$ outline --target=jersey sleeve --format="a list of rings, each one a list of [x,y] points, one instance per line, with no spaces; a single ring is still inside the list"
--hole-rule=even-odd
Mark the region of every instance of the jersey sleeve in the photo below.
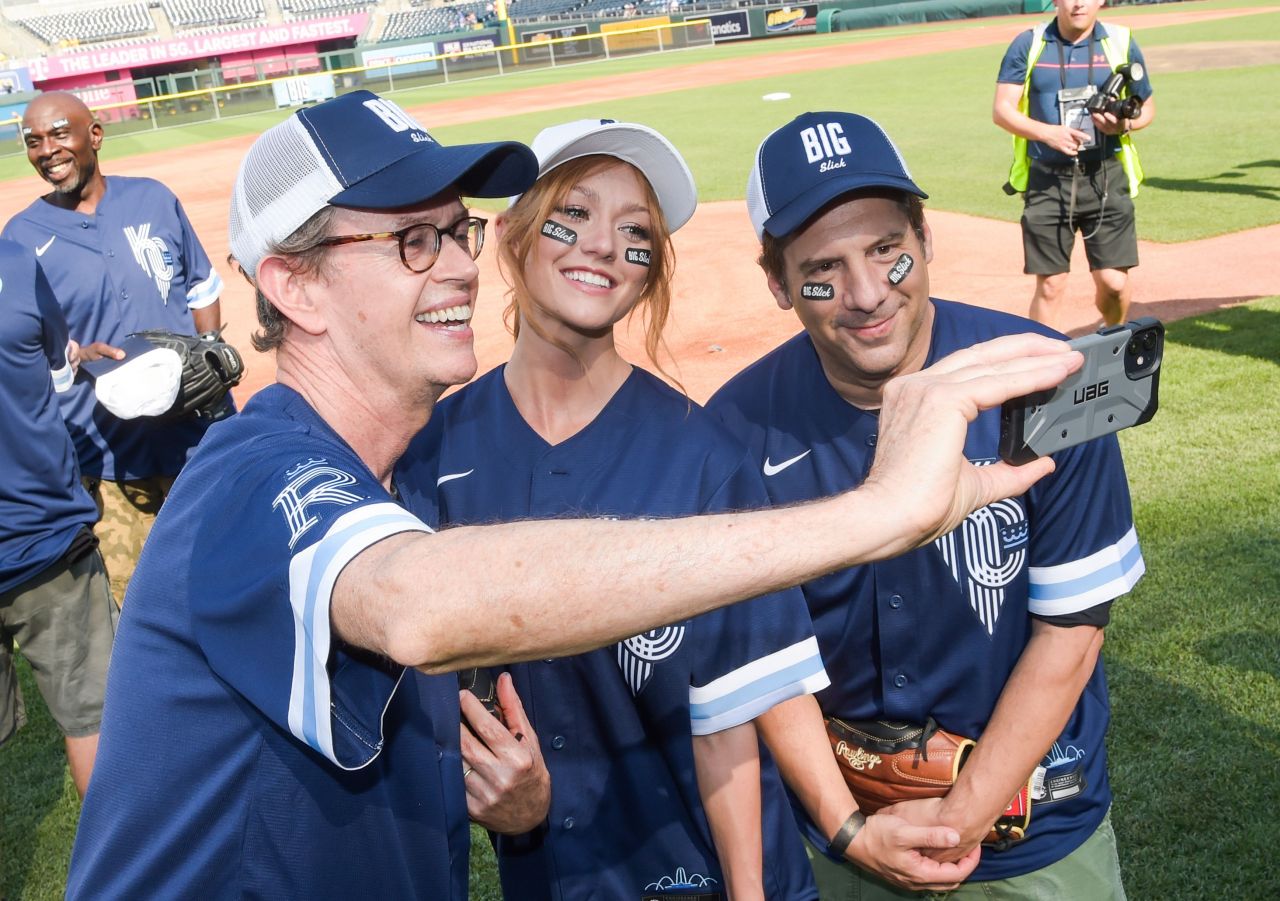
[[[250,466],[238,467],[233,486],[211,471],[203,496],[182,495],[183,509],[165,512],[179,515],[206,507],[216,512],[200,517],[196,540],[208,551],[201,556],[214,572],[188,574],[194,637],[215,673],[262,714],[343,769],[359,769],[376,758],[383,744],[382,717],[403,674],[403,668],[377,655],[347,646],[331,632],[330,605],[334,584],[346,565],[368,547],[396,533],[431,529],[395,502],[350,451],[334,444],[306,446],[295,434],[257,441]]]
[[[182,229],[182,240],[183,258],[187,275],[186,298],[189,310],[202,309],[218,301],[223,289],[223,281],[212,265],[191,224],[181,204],[175,197],[176,213]]]
[[[1055,454],[1056,472],[1033,488],[1029,495],[1031,524],[1029,540],[1029,613],[1049,617],[1069,615],[1109,602],[1131,590],[1146,570],[1134,525],[1128,486],[1118,442],[1113,434]]]
[[[804,598],[798,587],[747,600],[707,614],[690,621],[698,653],[691,670],[690,703],[691,729],[694,735],[711,734],[748,722],[787,699],[819,691],[829,684]],[[702,512],[709,513],[768,507],[768,499],[758,474],[744,457],[727,481],[717,490]]]
[[[69,336],[64,314],[42,269],[36,264],[34,270],[34,298],[42,326],[42,349],[49,366],[55,392],[63,393],[71,388],[75,375],[69,359]]]
[[[1016,36],[1009,46],[1001,62],[997,78],[998,83],[1016,84],[1021,85],[1025,83],[1027,74],[1027,64],[1030,53],[1030,47],[1033,33],[1030,29]]]
[[[1149,77],[1149,69],[1141,50],[1136,41],[1131,38],[1130,49],[1130,63],[1141,63],[1143,71],[1143,77],[1135,82],[1129,90],[1132,95],[1140,97],[1145,101],[1153,95],[1153,89]]]

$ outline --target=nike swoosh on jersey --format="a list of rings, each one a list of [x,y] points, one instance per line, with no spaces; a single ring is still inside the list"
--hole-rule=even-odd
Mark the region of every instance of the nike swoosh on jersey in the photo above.
[[[44,245],[35,249],[35,252],[38,257],[43,256],[44,254],[50,247],[55,240],[57,236],[53,234]]]
[[[794,457],[776,464],[771,463],[770,459],[767,456],[763,465],[763,472],[765,476],[773,476],[781,472],[807,456],[811,453],[811,448]]]
[[[474,469],[464,472],[448,474],[441,476],[437,479],[437,487],[447,482],[467,477],[474,472]]]

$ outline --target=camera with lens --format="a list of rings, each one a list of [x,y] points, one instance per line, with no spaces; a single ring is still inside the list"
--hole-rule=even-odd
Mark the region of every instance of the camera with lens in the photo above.
[[[1145,76],[1144,68],[1141,63],[1134,62],[1118,66],[1095,95],[1089,98],[1085,109],[1090,113],[1110,113],[1118,119],[1135,119],[1142,113],[1143,99],[1137,96],[1120,97],[1121,93]]]

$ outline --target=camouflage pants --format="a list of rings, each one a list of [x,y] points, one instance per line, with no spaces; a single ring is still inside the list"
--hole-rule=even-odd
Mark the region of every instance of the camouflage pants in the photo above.
[[[100,518],[94,529],[106,567],[113,594],[118,604],[122,604],[138,558],[156,516],[175,479],[171,476],[158,476],[133,481],[105,481],[99,478],[85,477],[82,482],[97,506]]]

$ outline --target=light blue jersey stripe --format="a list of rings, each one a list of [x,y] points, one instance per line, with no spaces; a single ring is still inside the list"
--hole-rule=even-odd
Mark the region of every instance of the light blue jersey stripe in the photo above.
[[[1114,581],[1125,580],[1126,576],[1141,559],[1141,548],[1135,543],[1128,549],[1120,560],[1111,562],[1090,573],[1067,581],[1052,583],[1039,583],[1032,581],[1029,587],[1029,600],[1032,604],[1056,601],[1086,595],[1100,587]]]
[[[825,672],[820,655],[814,654],[795,663],[754,680],[734,690],[707,701],[690,704],[691,721],[711,720],[729,711],[749,705],[756,699],[773,695],[791,685],[802,685],[807,679]]]
[[[217,271],[211,273],[210,277],[204,281],[192,287],[186,294],[188,309],[198,309],[208,306],[218,300],[223,289],[223,282]]]
[[[368,517],[329,533],[314,547],[306,578],[305,599],[301,611],[295,611],[301,621],[304,645],[301,649],[302,669],[300,737],[310,746],[331,758],[332,750],[319,734],[317,705],[318,681],[317,667],[323,667],[326,663],[317,659],[317,635],[320,628],[324,630],[323,643],[328,644],[327,604],[321,607],[319,594],[331,565],[345,554],[343,565],[371,544],[399,531],[421,530],[426,528],[419,520],[400,508]],[[360,541],[359,536],[369,534],[370,541]],[[325,614],[323,622],[319,622],[321,613]]]

